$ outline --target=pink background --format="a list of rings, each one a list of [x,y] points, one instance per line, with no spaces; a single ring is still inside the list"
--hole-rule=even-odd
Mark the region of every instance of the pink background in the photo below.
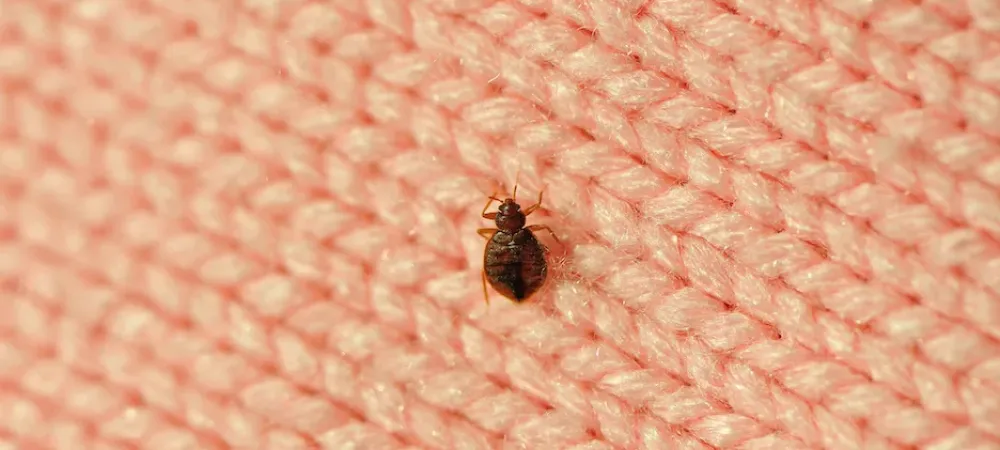
[[[577,449],[1000,449],[1000,0],[2,0],[0,15],[0,449]],[[483,204],[493,189],[509,190],[517,180],[524,205],[545,189],[547,210],[530,218],[551,226],[565,245],[552,244],[551,277],[544,291],[522,306],[494,294],[487,309],[481,291]]]

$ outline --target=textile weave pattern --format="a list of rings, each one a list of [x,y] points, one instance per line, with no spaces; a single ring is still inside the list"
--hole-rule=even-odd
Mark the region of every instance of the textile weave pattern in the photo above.
[[[1000,449],[1000,0],[1,0],[0,10],[0,449],[570,449],[579,450],[672,449]],[[482,206],[491,192],[510,193],[515,183],[524,208],[545,191],[543,206],[528,222],[550,225],[562,244],[540,234],[550,249],[550,278],[543,291],[521,306],[482,291]]]

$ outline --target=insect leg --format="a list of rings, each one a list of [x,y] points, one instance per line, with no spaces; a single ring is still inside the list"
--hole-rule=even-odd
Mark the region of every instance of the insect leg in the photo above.
[[[495,201],[500,201],[496,197],[496,192],[495,194],[490,195],[488,203],[484,207],[481,214],[483,218],[492,220],[496,218],[496,213],[485,213],[491,204]]]
[[[527,216],[534,212],[536,210],[541,206],[543,198],[544,190],[540,190],[538,200],[536,204],[528,207],[524,212],[524,215]]]
[[[488,239],[492,238],[493,234],[499,230],[492,228],[482,228],[477,230],[477,233],[481,236],[487,239]]]
[[[555,241],[561,245],[563,244],[554,233],[551,228],[546,225],[531,225],[525,228],[534,232],[537,231],[544,231],[548,232]]]
[[[487,287],[487,281],[486,276],[485,269],[481,272],[482,276],[482,283],[484,298],[484,300],[487,306],[489,306],[489,297]]]

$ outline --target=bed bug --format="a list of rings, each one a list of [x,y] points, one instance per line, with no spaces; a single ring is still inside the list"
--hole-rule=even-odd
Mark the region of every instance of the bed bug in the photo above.
[[[534,232],[544,230],[551,234],[554,240],[559,241],[547,225],[534,225],[526,226],[526,218],[541,206],[544,191],[540,191],[537,203],[522,211],[520,206],[516,201],[517,186],[515,185],[512,197],[501,200],[495,194],[491,195],[481,214],[484,219],[494,220],[496,228],[480,228],[477,233],[487,239],[484,251],[484,265],[482,275],[484,298],[488,306],[489,302],[487,282],[500,294],[517,303],[523,302],[539,290],[547,279],[548,265],[547,260],[548,250],[537,238]],[[493,201],[500,202],[497,212],[486,213]]]

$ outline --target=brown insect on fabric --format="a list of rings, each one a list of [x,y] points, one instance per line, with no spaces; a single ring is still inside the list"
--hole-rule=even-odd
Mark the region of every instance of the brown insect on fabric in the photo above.
[[[516,201],[516,184],[512,197],[501,200],[495,194],[490,196],[488,201],[482,212],[482,217],[494,221],[496,228],[481,228],[477,232],[488,240],[484,252],[483,282],[484,300],[489,303],[487,283],[500,294],[515,302],[520,303],[528,299],[544,285],[548,275],[548,250],[538,239],[534,232],[543,230],[549,232],[558,243],[558,239],[547,225],[534,225],[526,226],[527,217],[541,207],[543,195],[540,191],[537,203],[522,211],[521,207]],[[494,201],[501,202],[497,212],[486,212]]]

